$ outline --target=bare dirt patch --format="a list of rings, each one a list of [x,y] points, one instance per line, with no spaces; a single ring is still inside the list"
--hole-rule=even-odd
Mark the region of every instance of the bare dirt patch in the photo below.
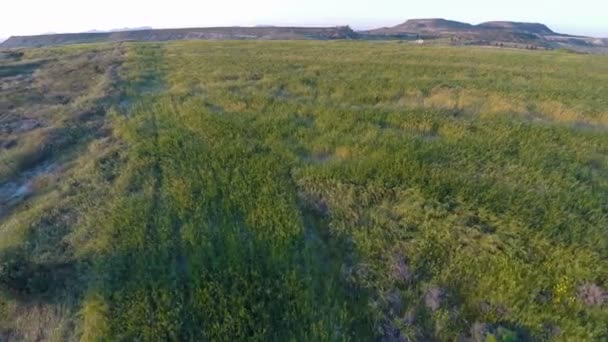
[[[0,134],[5,134],[24,133],[43,126],[43,124],[40,120],[29,118],[23,118],[0,124]]]
[[[11,207],[17,204],[32,195],[36,189],[36,181],[40,178],[48,175],[57,170],[57,165],[53,163],[45,163],[22,173],[21,174],[18,179],[0,185],[0,217]]]

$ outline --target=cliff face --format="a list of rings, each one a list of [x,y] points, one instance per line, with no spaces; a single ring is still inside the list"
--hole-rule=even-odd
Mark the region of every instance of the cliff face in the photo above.
[[[346,39],[356,37],[356,33],[348,27],[309,28],[295,27],[219,27],[213,28],[171,29],[92,33],[59,34],[31,36],[17,36],[11,37],[1,44],[0,47],[7,48],[34,47],[83,43],[130,41],[159,41],[182,40],[211,40],[215,39],[230,40],[263,39],[267,40],[330,39]]]

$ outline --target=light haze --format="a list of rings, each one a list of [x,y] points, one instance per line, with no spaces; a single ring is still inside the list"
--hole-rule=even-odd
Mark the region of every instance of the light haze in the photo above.
[[[366,1],[360,0],[263,0],[205,1],[187,0],[153,1],[108,0],[100,1],[54,0],[3,0],[0,6],[0,37],[48,33],[82,32],[92,30],[107,30],[119,28],[149,26],[156,28],[273,25],[301,25],[324,26],[350,25],[355,29],[360,29],[394,25],[411,18],[443,18],[468,22],[475,24],[485,21],[500,20],[542,22],[558,32],[596,36],[608,37],[608,0],[503,0],[499,1],[469,0],[433,0],[419,1],[385,0]]]

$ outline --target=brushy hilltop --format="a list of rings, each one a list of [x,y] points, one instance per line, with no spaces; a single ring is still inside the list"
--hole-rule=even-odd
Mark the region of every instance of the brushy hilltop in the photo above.
[[[408,45],[396,42],[338,41],[192,41],[78,45],[0,52],[0,341],[421,341],[608,341],[608,92],[608,59],[604,56],[538,51]]]

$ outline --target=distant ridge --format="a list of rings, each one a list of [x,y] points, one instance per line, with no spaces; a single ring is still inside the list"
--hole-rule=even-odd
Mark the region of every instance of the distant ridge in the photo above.
[[[307,27],[224,27],[202,28],[167,29],[142,30],[128,31],[61,34],[30,36],[15,36],[11,37],[1,44],[0,47],[5,48],[32,47],[85,43],[132,41],[160,41],[183,40],[294,40],[316,39],[320,40],[356,38],[357,34],[348,26],[338,27],[311,28]]]
[[[181,28],[176,29],[126,28],[102,32],[98,31],[66,34],[49,34],[33,36],[14,36],[0,43],[0,48],[18,48],[87,43],[139,41],[206,40],[334,40],[339,39],[384,40],[390,39],[403,40],[434,40],[453,45],[474,45],[537,49],[567,49],[579,52],[608,54],[608,39],[577,36],[557,33],[542,23],[535,23],[504,21],[490,21],[475,25],[468,23],[438,18],[411,19],[395,26],[355,32],[349,26],[325,27],[287,27],[263,25],[248,27]]]
[[[468,23],[437,18],[429,19],[411,19],[401,24],[391,27],[387,27],[358,32],[363,38],[372,39],[418,39],[429,40],[440,39],[453,45],[467,45],[498,46],[533,49],[558,49],[562,48],[585,53],[608,53],[608,40],[603,38],[597,38],[569,35],[555,32],[542,23],[536,23],[505,21],[490,21],[475,25]]]
[[[543,24],[537,23],[514,22],[506,21],[494,21],[482,23],[478,25],[473,25],[468,23],[437,18],[431,19],[410,19],[403,23],[392,27],[378,29],[367,31],[371,33],[417,33],[460,32],[464,31],[473,32],[486,32],[490,30],[517,33],[523,33],[545,35],[553,35],[557,34]]]
[[[543,35],[553,35],[556,33],[546,26],[546,25],[538,23],[512,22],[506,21],[493,21],[480,24],[476,26],[481,28],[496,29],[500,29],[538,34]]]

